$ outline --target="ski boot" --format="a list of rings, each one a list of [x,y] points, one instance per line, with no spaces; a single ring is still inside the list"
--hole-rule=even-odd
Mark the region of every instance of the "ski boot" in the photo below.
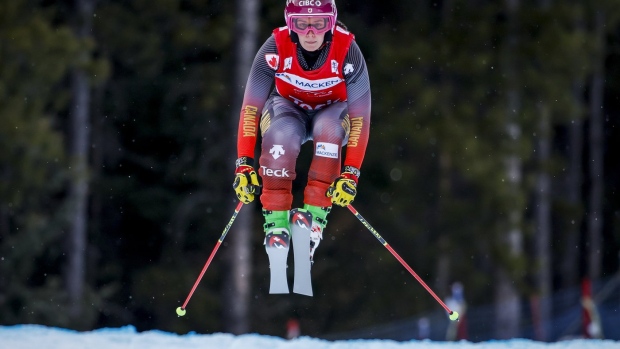
[[[314,253],[320,242],[323,238],[323,231],[327,224],[327,215],[331,212],[331,207],[321,207],[310,205],[305,204],[304,209],[308,210],[312,215],[312,222],[310,238],[310,259],[313,264],[313,257]]]
[[[310,271],[313,261],[313,255],[321,240],[323,230],[327,222],[326,217],[330,210],[329,206],[324,208],[305,204],[303,209],[291,209],[290,222],[293,244],[295,264],[294,285],[293,292],[309,296],[313,296]]]
[[[289,293],[286,271],[287,265],[287,260],[290,242],[289,221],[289,211],[272,211],[263,209],[263,214],[265,218],[264,230],[266,235],[264,242],[265,248],[268,255],[270,267],[270,294],[276,294]]]

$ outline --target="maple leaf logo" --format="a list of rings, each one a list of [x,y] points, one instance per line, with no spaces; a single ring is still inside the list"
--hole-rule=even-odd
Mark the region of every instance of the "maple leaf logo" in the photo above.
[[[279,69],[278,68],[279,62],[279,56],[275,54],[268,54],[264,56],[269,67],[275,70]]]

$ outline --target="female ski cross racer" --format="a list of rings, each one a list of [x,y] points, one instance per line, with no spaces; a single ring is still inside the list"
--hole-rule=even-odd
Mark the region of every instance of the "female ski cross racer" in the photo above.
[[[292,225],[305,226],[309,233],[309,261],[313,260],[314,253],[321,240],[332,204],[347,206],[353,201],[369,136],[371,101],[370,84],[365,60],[352,34],[338,21],[335,0],[287,0],[284,12],[286,26],[275,29],[256,54],[246,86],[240,117],[237,142],[238,156],[233,187],[239,200],[247,204],[260,194],[264,217],[265,243],[268,254],[274,248],[288,252]],[[296,162],[302,144],[310,140],[314,142],[314,153],[308,173],[308,181],[304,191],[303,208],[292,210],[292,183],[296,176]],[[262,135],[262,142],[258,173],[262,180],[262,193],[253,160],[259,127]],[[342,148],[347,146],[343,169],[341,174]],[[297,255],[297,240],[293,232],[293,244]],[[288,293],[288,289],[274,292],[273,284],[271,293]],[[273,261],[270,254],[273,281]]]

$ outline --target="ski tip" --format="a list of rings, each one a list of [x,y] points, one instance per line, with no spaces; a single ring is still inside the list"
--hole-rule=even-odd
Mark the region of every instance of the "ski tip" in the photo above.
[[[180,317],[184,316],[186,314],[186,310],[181,307],[178,307],[176,310],[176,314]]]
[[[458,312],[454,311],[452,311],[449,315],[450,320],[453,321],[458,321],[459,317],[459,316]]]

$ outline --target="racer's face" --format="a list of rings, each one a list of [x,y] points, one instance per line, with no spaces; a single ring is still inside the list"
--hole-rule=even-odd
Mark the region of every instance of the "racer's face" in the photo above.
[[[315,51],[319,49],[323,43],[325,34],[329,29],[329,17],[315,17],[311,16],[309,17],[298,17],[293,19],[293,29],[298,35],[301,46],[307,51]]]
[[[305,50],[310,52],[318,50],[324,42],[325,33],[317,34],[316,35],[313,31],[309,31],[306,35],[299,35],[299,41],[301,45]]]

